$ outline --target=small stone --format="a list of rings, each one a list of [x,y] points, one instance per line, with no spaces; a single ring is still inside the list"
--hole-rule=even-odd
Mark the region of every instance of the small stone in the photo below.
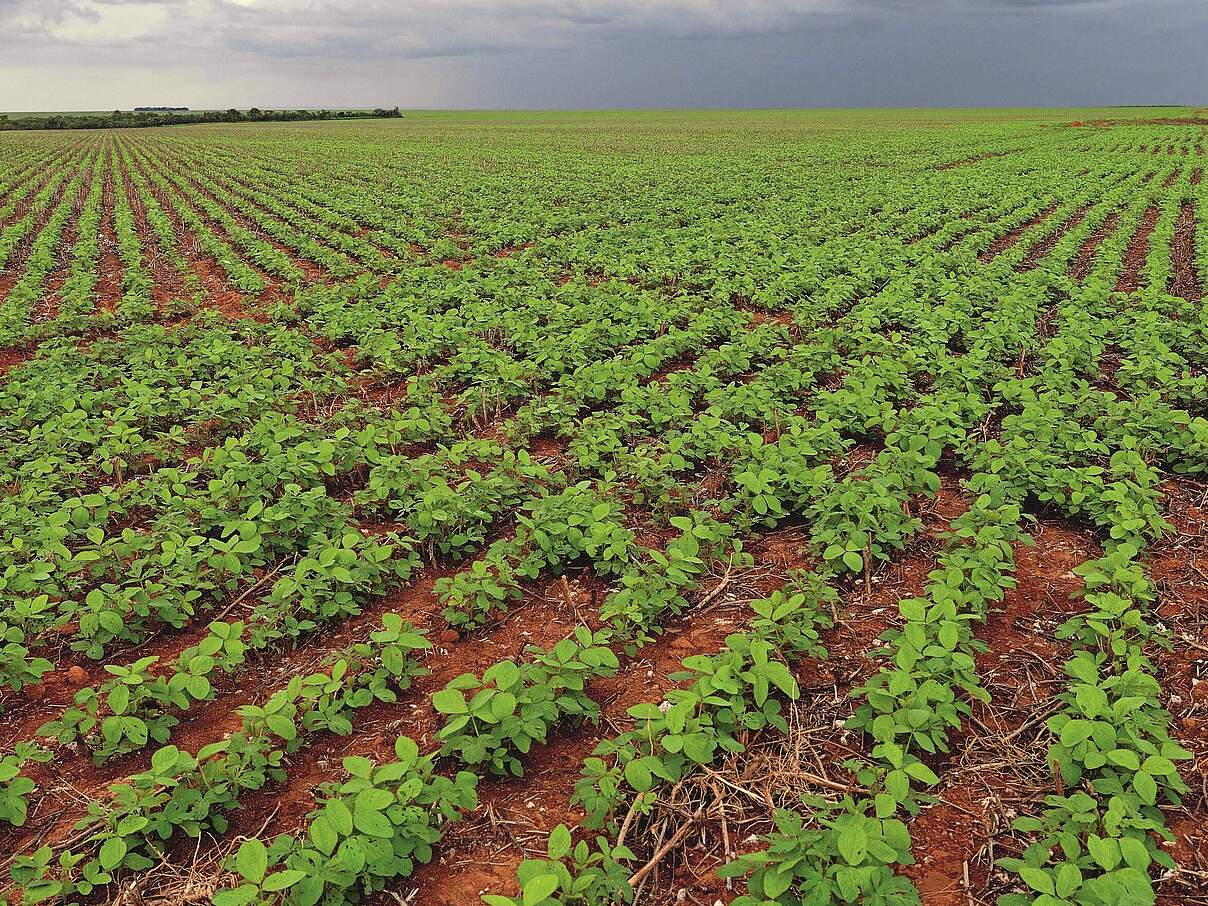
[[[67,678],[70,683],[75,686],[84,686],[89,680],[89,674],[85,669],[77,665],[73,665],[67,672]]]

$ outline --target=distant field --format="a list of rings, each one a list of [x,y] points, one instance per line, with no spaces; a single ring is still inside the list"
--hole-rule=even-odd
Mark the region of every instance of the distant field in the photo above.
[[[1190,107],[1057,110],[405,112],[403,119],[0,134],[0,712],[8,731],[0,749],[0,902],[261,904],[576,904],[1193,904],[1207,901],[1208,601],[1203,523],[1208,465],[1208,218],[1204,110]]]
[[[653,118],[664,121],[706,121],[719,116],[741,120],[747,117],[771,114],[783,116],[800,123],[816,122],[873,124],[890,127],[919,123],[958,122],[1063,122],[1081,119],[1140,119],[1158,116],[1191,116],[1197,108],[1172,106],[1162,107],[1125,107],[1092,108],[1004,108],[826,109],[794,110],[790,109],[750,110],[665,110],[601,111],[409,110],[403,112],[411,118],[466,121],[561,120],[602,120],[619,123],[633,119]],[[88,111],[0,111],[0,115],[12,118],[55,116],[97,116],[111,113],[113,109]],[[340,108],[275,107],[266,109],[360,111],[373,108]],[[217,108],[190,108],[189,113],[211,112]],[[235,108],[245,113],[250,108]]]
[[[113,108],[105,110],[81,111],[28,111],[22,112],[0,111],[0,116],[7,116],[12,118],[27,117],[66,116],[98,116],[112,113]],[[359,110],[372,108],[297,108],[291,107],[289,108],[271,108],[275,109],[298,109],[307,110],[328,109],[333,111],[340,110]],[[217,108],[190,108],[187,112],[211,112]],[[249,108],[236,108],[245,113]],[[129,112],[131,108],[121,108]]]

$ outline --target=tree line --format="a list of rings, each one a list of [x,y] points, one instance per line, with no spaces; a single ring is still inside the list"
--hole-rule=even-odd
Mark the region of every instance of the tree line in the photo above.
[[[167,113],[135,112],[115,110],[110,114],[92,114],[80,115],[50,114],[12,119],[5,115],[0,115],[0,131],[129,128],[140,128],[203,123],[286,122],[316,120],[398,118],[402,116],[397,106],[392,108],[376,108],[372,110],[262,110],[254,107],[244,112],[233,108],[223,111],[176,112]]]

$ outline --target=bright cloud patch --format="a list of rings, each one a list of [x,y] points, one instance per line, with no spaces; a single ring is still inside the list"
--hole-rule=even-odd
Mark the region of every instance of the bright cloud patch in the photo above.
[[[169,21],[169,10],[162,4],[145,3],[131,4],[81,3],[78,9],[65,12],[59,21],[47,24],[46,32],[49,37],[63,41],[84,44],[108,44],[141,38],[159,31]]]

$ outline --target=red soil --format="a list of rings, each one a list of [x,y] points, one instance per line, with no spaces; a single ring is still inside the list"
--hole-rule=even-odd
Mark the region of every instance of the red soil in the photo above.
[[[34,356],[37,351],[35,347],[9,347],[0,349],[0,374],[6,373],[11,369],[23,364]]]
[[[1088,276],[1093,268],[1095,257],[1101,243],[1115,231],[1121,212],[1117,210],[1112,212],[1091,234],[1082,244],[1071,263],[1068,271],[1070,278],[1080,282]]]
[[[1199,302],[1203,296],[1196,259],[1196,221],[1194,205],[1190,202],[1184,202],[1181,207],[1180,214],[1176,222],[1171,244],[1172,270],[1168,290],[1171,294],[1178,295],[1192,302]]]
[[[1194,755],[1193,762],[1181,766],[1181,774],[1191,787],[1181,806],[1169,809],[1168,823],[1176,838],[1170,854],[1187,870],[1176,873],[1159,886],[1159,903],[1169,906],[1200,902],[1204,892],[1204,872],[1208,870],[1208,673],[1208,563],[1208,537],[1203,528],[1208,517],[1208,486],[1184,478],[1168,481],[1163,490],[1168,503],[1167,514],[1177,533],[1155,546],[1150,570],[1159,595],[1157,613],[1171,635],[1172,648],[1151,651],[1167,707],[1174,718],[1171,734]]]
[[[1033,534],[1036,547],[1016,545],[1017,585],[977,635],[990,649],[976,657],[979,675],[992,697],[990,705],[975,704],[973,718],[954,739],[947,772],[941,772],[940,803],[927,808],[910,824],[917,864],[907,869],[928,906],[965,906],[970,902],[992,902],[982,888],[991,881],[983,858],[996,838],[1009,827],[1012,810],[1032,803],[1048,779],[1042,757],[1031,765],[1014,751],[1022,746],[1030,756],[1044,753],[1042,717],[1051,706],[1051,697],[1065,685],[1060,670],[1069,646],[1055,640],[1055,629],[1078,607],[1070,595],[1082,585],[1070,570],[1098,552],[1087,535],[1054,523],[1041,523]]]
[[[1057,207],[1058,203],[1054,202],[1025,222],[1013,228],[993,242],[991,246],[979,255],[979,260],[983,263],[988,263],[1004,251],[1016,244],[1024,233],[1047,218]]]
[[[1031,270],[1037,267],[1040,263],[1049,253],[1062,236],[1078,225],[1084,219],[1092,204],[1088,202],[1080,208],[1056,230],[1034,244],[1029,250],[1026,259],[1018,266],[1019,270]]]
[[[7,298],[13,287],[19,280],[24,271],[34,240],[42,232],[53,213],[64,197],[67,185],[74,176],[69,175],[56,191],[44,209],[38,216],[32,229],[21,240],[10,256],[5,266],[0,272],[0,305]],[[32,206],[32,196],[22,201],[20,215],[14,218],[19,220]]]
[[[530,242],[527,242],[516,245],[506,245],[497,250],[494,254],[495,257],[501,259],[507,258],[523,250],[528,249],[533,247],[534,243]]]
[[[107,166],[103,192],[99,242],[100,254],[98,277],[95,287],[97,298],[97,307],[103,311],[113,312],[122,297],[122,282],[124,271],[122,263],[116,252],[117,242],[114,224],[115,203],[112,173]]]
[[[1132,238],[1123,258],[1116,286],[1117,291],[1127,293],[1133,292],[1139,289],[1142,272],[1148,253],[1150,235],[1155,227],[1159,214],[1158,207],[1151,205],[1145,212]]]

